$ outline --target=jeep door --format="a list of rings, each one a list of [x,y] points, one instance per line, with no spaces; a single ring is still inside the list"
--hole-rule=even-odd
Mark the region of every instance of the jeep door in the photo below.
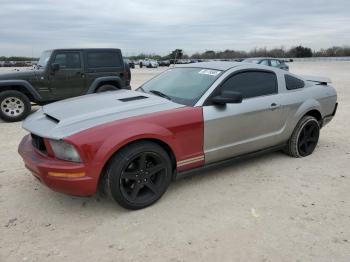
[[[83,70],[82,55],[80,51],[56,51],[51,62],[50,84],[53,100],[58,100],[81,95],[85,94],[84,90],[85,88],[85,76]],[[53,70],[53,64],[59,64],[59,70]]]
[[[286,117],[286,112],[284,108],[280,107],[280,96],[278,93],[278,83],[277,78],[274,72],[265,70],[245,70],[233,74],[225,79],[221,85],[217,87],[208,99],[207,104],[203,106],[204,126],[204,148],[206,163],[208,163],[259,150],[281,143],[279,134],[283,131]],[[242,93],[243,101],[237,104],[215,105],[210,102],[210,97],[220,94],[222,90],[228,90]]]

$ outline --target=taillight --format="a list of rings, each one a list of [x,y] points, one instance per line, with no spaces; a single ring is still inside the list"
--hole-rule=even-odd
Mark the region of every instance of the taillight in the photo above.
[[[128,70],[125,70],[124,72],[124,76],[126,81],[130,80],[130,76]]]

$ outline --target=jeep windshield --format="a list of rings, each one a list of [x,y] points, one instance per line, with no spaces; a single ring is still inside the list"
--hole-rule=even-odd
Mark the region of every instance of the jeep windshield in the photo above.
[[[138,90],[145,92],[154,94],[163,97],[180,104],[191,106],[195,105],[195,104],[220,75],[221,75],[222,71],[218,70],[198,68],[189,68],[176,68],[170,69],[153,78],[140,87]]]
[[[52,51],[44,51],[41,56],[38,62],[38,64],[37,64],[39,68],[44,67],[46,67],[47,64],[49,59],[50,59],[50,58]]]

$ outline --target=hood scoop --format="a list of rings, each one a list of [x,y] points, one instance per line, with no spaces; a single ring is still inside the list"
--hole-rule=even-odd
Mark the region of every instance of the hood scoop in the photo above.
[[[61,121],[56,118],[49,115],[45,113],[44,113],[47,118],[52,121],[56,123],[59,123]]]
[[[124,102],[128,102],[138,100],[145,99],[149,97],[143,96],[136,96],[134,97],[130,97],[118,99],[119,101]]]

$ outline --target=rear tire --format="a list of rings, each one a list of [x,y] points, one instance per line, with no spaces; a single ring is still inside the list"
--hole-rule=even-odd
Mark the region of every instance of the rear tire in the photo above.
[[[18,91],[12,90],[8,90],[10,91],[5,91],[0,93],[0,118],[7,122],[13,122],[20,121],[26,118],[30,112],[31,110],[31,105],[30,101],[26,95]]]
[[[125,208],[134,210],[144,208],[151,205],[160,199],[167,189],[171,181],[172,175],[172,168],[170,158],[164,149],[160,146],[151,142],[146,141],[135,143],[127,146],[122,149],[112,157],[106,170],[106,183],[107,191],[113,198],[118,203]]]
[[[304,116],[298,123],[295,128],[290,139],[289,140],[284,152],[290,156],[298,158],[307,156],[312,154],[317,145],[320,131],[320,127],[319,123],[315,117],[309,116]]]
[[[97,89],[96,92],[97,93],[99,93],[109,91],[115,91],[119,89],[115,86],[113,85],[103,85]]]

